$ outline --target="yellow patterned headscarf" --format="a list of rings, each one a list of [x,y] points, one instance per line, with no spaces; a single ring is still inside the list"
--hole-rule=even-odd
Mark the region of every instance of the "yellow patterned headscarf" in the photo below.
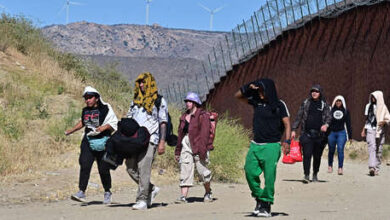
[[[152,74],[148,72],[144,72],[146,73],[141,73],[137,78],[135,82],[134,95],[134,101],[133,99],[134,104],[140,107],[144,107],[146,111],[150,114],[151,114],[154,106],[154,102],[155,102],[158,96],[158,91],[156,83],[154,78]],[[144,93],[141,92],[140,85],[140,81],[143,81],[144,87]]]

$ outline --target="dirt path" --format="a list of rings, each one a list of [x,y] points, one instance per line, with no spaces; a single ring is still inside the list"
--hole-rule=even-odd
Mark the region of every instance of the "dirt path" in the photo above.
[[[335,173],[330,174],[326,173],[326,161],[324,159],[319,176],[320,182],[305,184],[301,183],[302,171],[301,163],[293,165],[279,164],[276,188],[275,203],[272,207],[273,219],[388,219],[390,215],[390,166],[383,166],[380,175],[375,177],[368,177],[366,163],[353,163],[346,160],[345,167],[345,175],[339,176]],[[203,189],[198,185],[190,190],[189,204],[174,204],[173,202],[178,195],[178,188],[176,184],[160,185],[161,190],[152,208],[146,211],[135,211],[130,208],[135,196],[135,189],[133,185],[114,193],[112,205],[106,206],[101,203],[102,195],[89,196],[86,204],[77,203],[68,199],[63,201],[53,202],[31,202],[23,204],[6,204],[4,200],[0,208],[0,219],[122,219],[126,218],[133,219],[154,219],[158,220],[173,219],[248,219],[254,206],[254,201],[251,197],[247,185],[243,184],[213,184],[215,202],[206,204],[202,203]],[[5,196],[3,188],[1,197]]]

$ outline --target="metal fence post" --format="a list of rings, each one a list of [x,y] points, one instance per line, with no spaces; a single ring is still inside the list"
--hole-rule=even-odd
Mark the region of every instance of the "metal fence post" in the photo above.
[[[255,42],[256,49],[257,47],[258,49],[258,44],[256,36],[255,27],[253,19],[253,16],[251,16],[251,21],[253,29],[253,34]]]
[[[215,83],[214,78],[214,72],[212,66],[210,55],[208,53],[208,59],[210,67],[211,75],[213,83],[214,81]]]
[[[225,36],[226,43],[228,50],[228,51],[230,62],[231,68],[233,66],[232,55],[231,56],[231,51],[228,38],[226,34]]]
[[[249,51],[252,51],[250,43],[250,39],[248,33],[246,25],[246,23],[243,19],[243,23],[245,31],[247,38],[248,45],[249,49]]]
[[[292,11],[292,12],[294,23],[296,23],[295,12],[294,11],[294,7],[292,1],[293,0],[290,0],[290,4]]]
[[[195,74],[197,89],[197,94],[200,95],[200,93],[199,84],[200,84],[198,80],[198,74]]]
[[[280,12],[279,11],[278,0],[275,0],[276,7],[277,15],[279,22],[280,28],[280,32],[282,32],[283,28],[281,20]]]
[[[221,51],[223,64],[224,66],[224,72],[225,72],[224,74],[225,76],[227,71],[225,59],[223,51],[223,49],[221,41],[219,43]]]
[[[233,30],[232,29],[232,34],[235,48],[237,57],[237,60],[239,60],[239,54],[236,41],[235,35]]]
[[[289,23],[288,19],[288,15],[286,5],[285,0],[281,0],[283,1],[284,11],[285,11],[286,23],[286,27],[288,27]]]
[[[308,12],[310,17],[310,21],[312,19],[311,10],[310,9],[309,0],[306,0],[306,5],[307,3]]]
[[[215,60],[215,64],[216,70],[218,73],[218,75],[216,76],[220,77],[221,75],[219,68],[219,66],[216,54],[215,48],[213,45],[213,51]]]
[[[267,37],[268,41],[267,43],[271,42],[270,41],[268,30],[268,29],[265,18],[263,7],[261,7],[261,9],[263,20],[264,23],[263,23],[266,30]]]
[[[270,2],[266,1],[267,6],[269,15],[269,17],[272,27],[274,35],[274,38],[276,36],[276,32],[275,31],[273,19],[271,15],[270,6],[269,8],[269,3]]]
[[[254,15],[256,23],[260,37],[262,47],[264,44],[264,42],[262,36],[261,29],[259,25],[258,19],[255,11],[254,14]]]
[[[241,35],[240,26],[238,25],[237,27],[238,29],[240,42],[243,54],[243,57],[245,55],[245,51],[244,44],[243,44]]]

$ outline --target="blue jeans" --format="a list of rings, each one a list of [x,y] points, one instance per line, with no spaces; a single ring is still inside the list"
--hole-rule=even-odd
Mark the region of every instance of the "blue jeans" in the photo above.
[[[344,130],[336,132],[334,132],[332,131],[328,137],[328,144],[329,148],[328,159],[328,165],[332,167],[333,163],[333,159],[335,151],[336,145],[337,143],[338,162],[338,166],[339,168],[343,168],[344,154],[344,149],[347,138],[346,131]]]

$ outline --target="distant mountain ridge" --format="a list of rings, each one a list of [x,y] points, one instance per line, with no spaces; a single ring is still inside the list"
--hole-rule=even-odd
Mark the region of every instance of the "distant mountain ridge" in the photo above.
[[[200,60],[204,59],[215,44],[224,39],[225,32],[216,32],[165,28],[156,24],[152,26],[127,24],[105,25],[87,22],[78,22],[65,25],[53,25],[42,28],[43,35],[51,40],[57,48],[64,51],[82,55],[97,55],[127,57],[147,57],[192,58]]]
[[[130,80],[134,80],[140,72],[152,72],[158,83],[158,88],[166,88],[173,83],[184,83],[184,79],[193,79],[195,74],[203,73],[202,61],[206,61],[208,54],[212,51],[212,47],[222,40],[224,41],[226,32],[216,32],[165,28],[155,24],[151,26],[127,24],[107,25],[85,22],[79,22],[66,25],[53,25],[42,28],[41,30],[45,37],[51,41],[56,47],[62,51],[72,53],[93,61],[99,65],[104,66],[111,63],[116,63],[117,69],[123,73]]]

